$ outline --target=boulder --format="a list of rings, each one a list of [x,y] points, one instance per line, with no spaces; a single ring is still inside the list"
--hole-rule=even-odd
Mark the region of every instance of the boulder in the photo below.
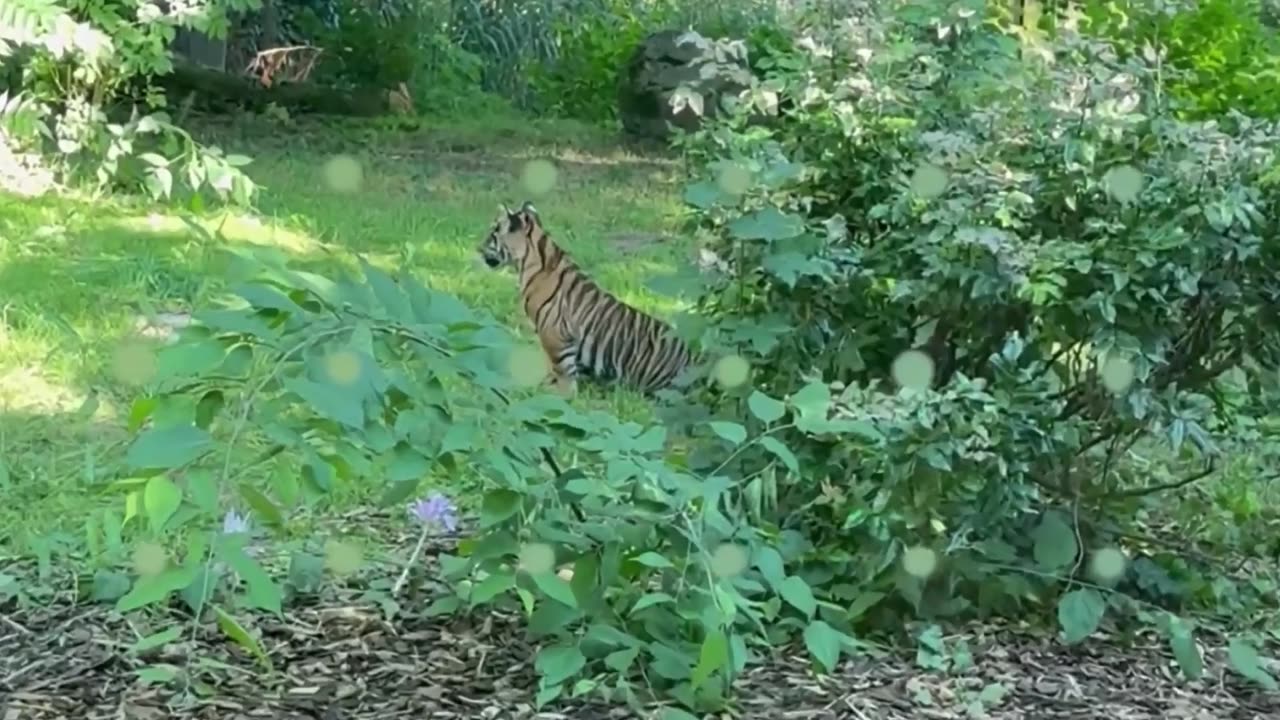
[[[691,31],[663,30],[648,36],[636,48],[624,69],[619,85],[619,115],[626,131],[641,137],[665,139],[672,133],[667,123],[688,130],[696,129],[706,117],[714,117],[720,110],[721,97],[737,94],[750,87],[752,79],[746,44],[739,40],[713,40]]]

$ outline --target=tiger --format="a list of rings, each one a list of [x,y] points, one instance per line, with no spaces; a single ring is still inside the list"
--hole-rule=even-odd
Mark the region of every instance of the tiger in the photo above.
[[[566,396],[576,393],[578,376],[601,382],[619,381],[649,396],[660,390],[674,386],[693,360],[693,353],[668,324],[620,300],[590,279],[549,235],[532,203],[526,202],[515,212],[501,203],[499,213],[479,249],[484,263],[492,270],[511,265],[519,274],[519,296],[549,363],[552,387]]]

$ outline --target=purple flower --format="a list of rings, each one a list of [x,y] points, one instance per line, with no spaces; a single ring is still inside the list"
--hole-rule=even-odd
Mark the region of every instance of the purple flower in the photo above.
[[[240,533],[248,534],[250,529],[247,517],[241,516],[234,510],[228,510],[224,516],[222,533],[228,535]]]
[[[411,504],[408,508],[409,515],[423,525],[437,524],[448,532],[453,532],[457,526],[456,509],[450,500],[439,492],[435,492],[425,499],[420,499]]]

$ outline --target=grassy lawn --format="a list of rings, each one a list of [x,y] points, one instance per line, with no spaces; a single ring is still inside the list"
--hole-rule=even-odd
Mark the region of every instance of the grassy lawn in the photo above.
[[[606,287],[635,305],[666,315],[673,303],[647,288],[646,279],[677,268],[689,255],[689,244],[678,234],[677,167],[672,160],[621,149],[610,138],[590,129],[502,118],[463,126],[430,126],[411,132],[391,132],[366,123],[309,129],[249,122],[205,128],[205,137],[229,151],[255,157],[248,173],[264,188],[257,214],[209,212],[198,219],[212,234],[196,233],[177,213],[143,203],[52,197],[33,200],[0,194],[0,495],[0,541],[64,534],[74,542],[86,514],[100,503],[120,503],[118,496],[101,497],[90,485],[103,482],[108,459],[125,443],[122,414],[142,389],[130,384],[118,350],[138,336],[138,324],[159,313],[184,313],[215,298],[227,285],[228,258],[222,247],[246,243],[276,248],[314,272],[331,273],[354,267],[357,254],[384,268],[407,267],[426,284],[488,311],[532,338],[517,304],[514,275],[485,269],[476,250],[500,204],[534,200],[554,236]],[[341,193],[325,185],[324,165],[335,153],[348,153],[360,163],[364,180],[356,192]],[[531,160],[550,160],[557,171],[551,191],[535,195],[523,186],[522,172]],[[640,399],[617,392],[604,397],[597,392],[582,402],[608,404],[626,413],[644,412]]]

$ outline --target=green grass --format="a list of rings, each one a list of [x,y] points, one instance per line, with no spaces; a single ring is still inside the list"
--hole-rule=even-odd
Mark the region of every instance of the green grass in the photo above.
[[[140,202],[59,196],[33,200],[0,194],[0,490],[0,540],[77,532],[88,512],[104,503],[120,506],[120,496],[102,496],[89,486],[103,481],[99,467],[127,441],[121,417],[141,389],[126,382],[115,363],[119,349],[136,338],[135,324],[142,313],[186,311],[212,301],[226,286],[229,260],[223,246],[256,245],[276,248],[310,270],[329,274],[355,268],[358,255],[383,268],[405,267],[426,284],[489,311],[528,338],[533,336],[517,305],[514,275],[485,269],[476,251],[500,204],[533,199],[554,237],[604,286],[628,302],[665,316],[674,309],[673,302],[646,288],[646,279],[677,269],[690,255],[689,243],[679,235],[675,163],[615,146],[613,139],[586,128],[500,118],[488,123],[428,126],[412,132],[390,132],[376,124],[341,123],[309,128],[234,122],[204,129],[206,140],[256,159],[246,170],[264,189],[256,214],[209,212],[199,220],[215,238],[190,229],[177,213]],[[344,194],[327,188],[322,168],[334,153],[350,154],[360,162],[364,180],[359,192]],[[535,157],[553,161],[559,172],[552,191],[535,197],[521,187],[521,168]],[[630,415],[643,414],[647,405],[626,391],[593,391],[579,399]]]

